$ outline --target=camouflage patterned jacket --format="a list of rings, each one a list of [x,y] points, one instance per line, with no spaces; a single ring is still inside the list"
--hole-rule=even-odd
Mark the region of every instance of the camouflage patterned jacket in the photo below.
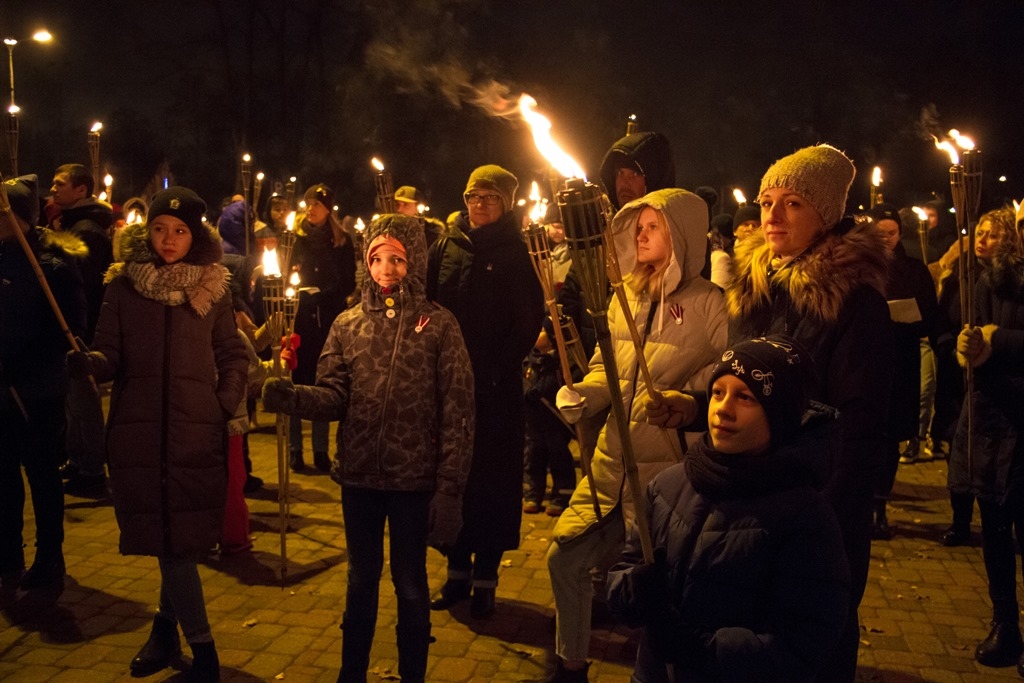
[[[342,420],[337,434],[341,481],[346,485],[379,490],[418,491],[436,490],[460,497],[464,489],[472,450],[474,424],[474,389],[472,368],[461,332],[452,312],[428,301],[425,295],[427,252],[423,229],[417,220],[395,214],[373,221],[363,243],[369,246],[377,236],[387,233],[401,241],[407,250],[408,274],[401,284],[387,293],[369,277],[362,286],[360,304],[343,312],[334,322],[319,359],[315,386],[296,386],[297,402],[293,415],[312,420]]]

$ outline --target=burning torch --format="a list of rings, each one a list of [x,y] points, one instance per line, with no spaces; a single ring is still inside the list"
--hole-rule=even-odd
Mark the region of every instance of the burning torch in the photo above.
[[[393,183],[390,172],[386,171],[382,162],[375,157],[371,159],[372,166],[378,171],[375,180],[376,193],[379,211],[383,214],[388,213],[394,213],[396,209],[395,206]]]
[[[100,131],[104,125],[97,120],[92,126],[88,134],[88,147],[90,158],[92,175],[94,182],[99,182],[100,136]]]
[[[263,302],[272,349],[272,371],[274,377],[288,376],[289,371],[282,368],[281,360],[282,347],[290,348],[297,305],[298,272],[292,273],[286,287],[277,250],[267,249],[263,255]],[[276,413],[276,426],[279,485],[278,496],[279,510],[281,579],[284,583],[287,572],[287,554],[286,537],[290,516],[288,495],[289,485],[289,475],[287,441],[289,430],[289,416],[284,413]],[[289,271],[290,252],[289,248],[285,271]]]

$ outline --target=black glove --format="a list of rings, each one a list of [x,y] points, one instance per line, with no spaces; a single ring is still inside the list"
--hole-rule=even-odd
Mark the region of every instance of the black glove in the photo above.
[[[462,526],[462,500],[460,496],[435,492],[430,502],[428,522],[428,545],[444,552],[455,544]]]
[[[297,393],[291,380],[283,378],[269,378],[264,382],[262,398],[264,409],[269,412],[282,413],[291,413],[295,411],[297,403]]]
[[[67,352],[66,359],[66,363],[69,377],[73,379],[85,379],[93,373],[90,352],[72,350]]]
[[[642,623],[648,623],[653,619],[662,617],[667,610],[670,598],[669,591],[667,558],[665,548],[661,547],[654,550],[654,559],[653,563],[637,565],[626,574],[626,584],[631,598],[630,602],[635,613],[640,619]]]
[[[692,669],[702,669],[707,666],[710,656],[710,648],[711,634],[703,630],[685,623],[674,610],[668,609],[665,617],[647,625],[646,630],[650,647],[661,660]]]

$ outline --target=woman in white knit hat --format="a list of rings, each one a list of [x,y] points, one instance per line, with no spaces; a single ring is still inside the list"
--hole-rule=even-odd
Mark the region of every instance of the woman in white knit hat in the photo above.
[[[831,454],[831,473],[825,491],[839,519],[852,577],[850,611],[843,638],[830,663],[822,667],[819,680],[854,681],[859,633],[856,610],[866,583],[870,554],[873,498],[872,481],[883,460],[887,404],[893,360],[890,316],[884,295],[887,273],[887,254],[875,225],[844,217],[847,194],[855,174],[854,163],[840,151],[826,144],[802,149],[775,162],[763,176],[758,198],[761,208],[761,234],[736,245],[735,277],[727,292],[730,317],[730,343],[771,334],[788,334],[807,348],[813,357],[820,377],[813,398],[838,409],[842,438],[838,452]]]

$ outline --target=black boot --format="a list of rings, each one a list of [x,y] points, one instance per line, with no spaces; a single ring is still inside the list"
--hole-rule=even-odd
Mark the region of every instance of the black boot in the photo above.
[[[469,580],[463,579],[449,579],[442,587],[440,593],[440,597],[432,601],[430,606],[431,610],[447,610],[455,604],[470,597],[471,591],[471,585]]]
[[[942,545],[949,547],[956,547],[970,544],[971,534],[970,527],[962,528],[954,524],[945,531],[940,538]]]
[[[213,641],[190,644],[193,656],[192,666],[185,679],[187,683],[215,683],[220,681],[220,673],[219,658]]]
[[[495,613],[495,587],[490,587],[474,586],[472,592],[472,597],[470,613],[473,618],[480,619],[487,619]]]
[[[350,618],[345,613],[341,627],[343,632],[342,641],[341,667],[338,678],[338,683],[365,683],[369,665],[370,653],[374,635],[375,620],[360,619],[356,620]]]
[[[400,625],[396,628],[398,651],[398,672],[402,683],[424,683],[427,666],[429,645],[432,641],[430,634],[430,623],[426,622],[425,626],[418,624],[411,628]]]
[[[292,471],[296,473],[304,472],[306,467],[302,452],[300,451],[291,451],[289,458],[289,465]]]
[[[21,579],[19,587],[23,590],[52,589],[63,590],[66,571],[64,558],[60,550],[53,552],[38,552],[32,565]]]
[[[588,677],[589,661],[581,670],[570,670],[564,667],[564,660],[557,656],[554,670],[537,683],[587,683]]]
[[[314,465],[316,469],[322,472],[329,472],[331,468],[331,461],[327,452],[314,452]]]
[[[975,659],[983,665],[991,667],[999,667],[1010,666],[1017,662],[1024,648],[1019,628],[1017,622],[993,622],[991,631],[986,639],[975,648]]]
[[[181,646],[176,622],[157,614],[154,618],[152,629],[148,639],[132,661],[130,667],[132,675],[136,677],[148,676],[166,667],[181,655]]]

